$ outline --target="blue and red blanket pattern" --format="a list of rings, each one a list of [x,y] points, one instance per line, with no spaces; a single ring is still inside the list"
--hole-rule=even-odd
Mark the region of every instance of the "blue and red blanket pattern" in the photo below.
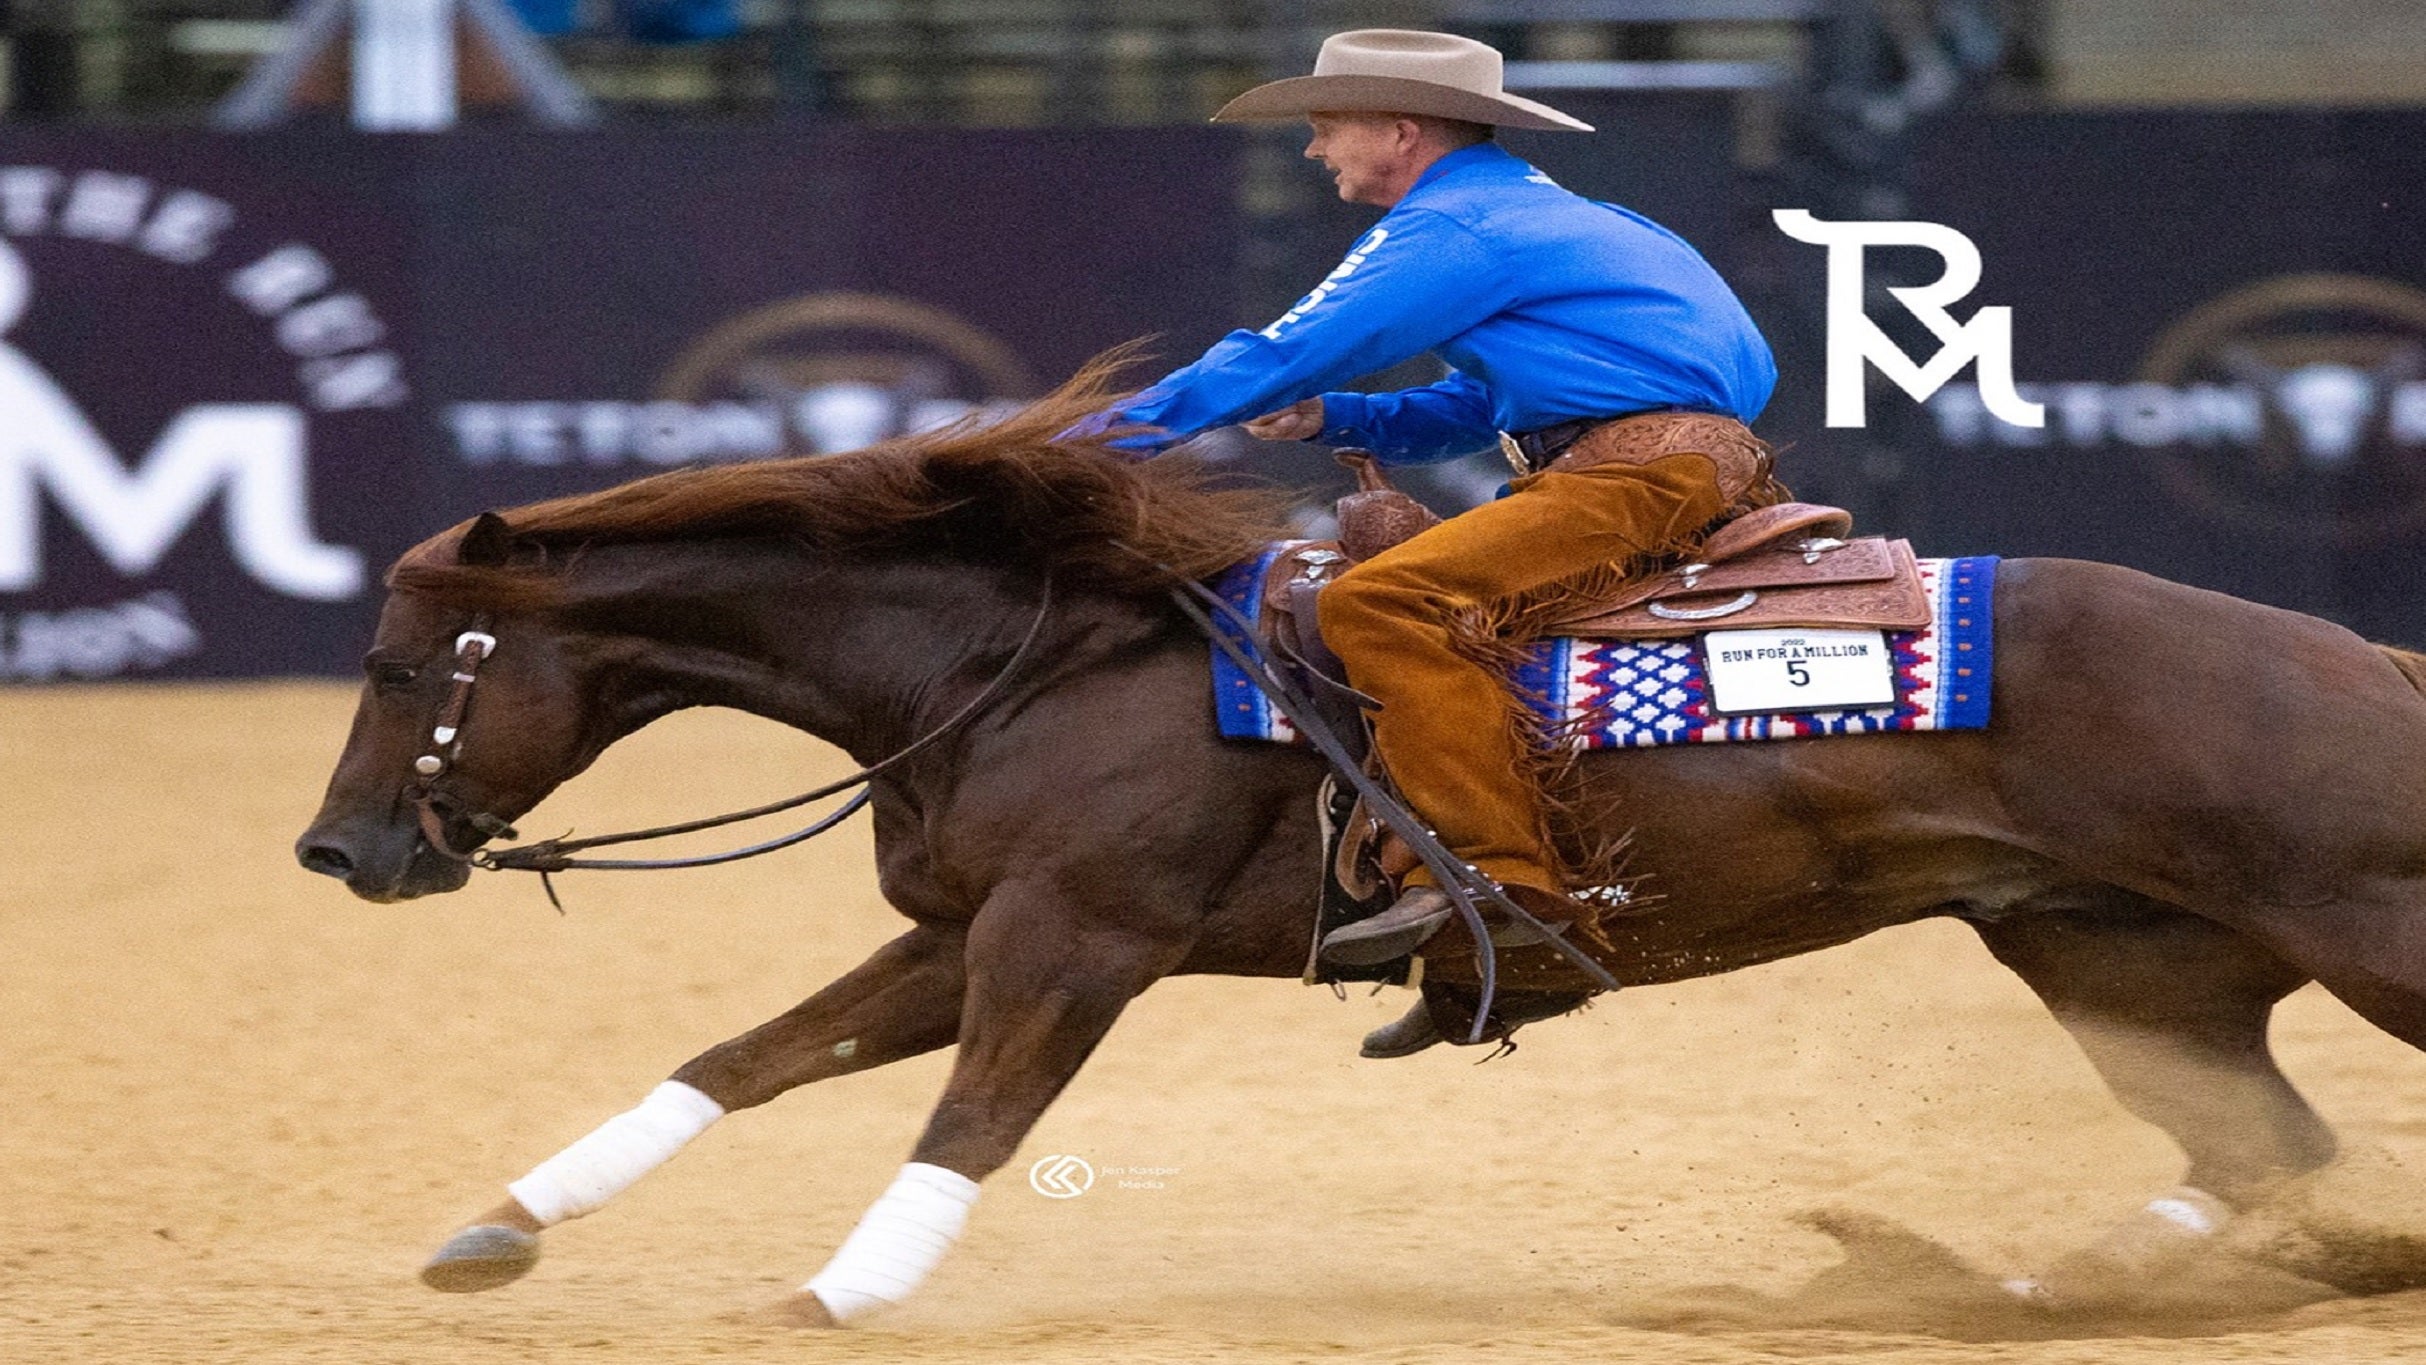
[[[1887,631],[1895,675],[1896,702],[1873,708],[1726,716],[1713,712],[1700,638],[1635,643],[1563,638],[1540,641],[1511,684],[1543,720],[1545,731],[1580,749],[1770,740],[1903,731],[1984,729],[1988,725],[1993,644],[1992,608],[1997,556],[1919,560],[1935,620],[1920,631]],[[1212,667],[1219,732],[1225,737],[1283,743],[1299,742],[1296,731],[1234,663],[1215,649]],[[1212,586],[1250,619],[1260,614],[1263,583],[1272,561],[1296,545],[1286,541],[1220,575]]]

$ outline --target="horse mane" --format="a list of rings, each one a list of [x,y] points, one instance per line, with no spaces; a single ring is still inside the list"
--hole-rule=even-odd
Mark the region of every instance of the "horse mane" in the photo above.
[[[530,504],[501,513],[513,552],[504,565],[463,564],[460,551],[475,522],[461,523],[407,551],[387,575],[390,588],[472,610],[537,610],[563,602],[562,567],[587,546],[752,537],[791,537],[825,553],[931,554],[977,562],[1050,568],[1063,583],[1128,596],[1158,595],[1171,584],[1156,562],[1191,578],[1206,578],[1285,534],[1285,497],[1270,489],[1217,485],[1202,466],[1184,458],[1141,459],[1110,444],[1135,426],[1073,436],[1070,427],[1114,407],[1128,395],[1115,382],[1135,357],[1127,346],[1094,358],[1055,391],[1004,416],[975,415],[937,430],[888,440],[858,451],[675,470],[603,490]]]
[[[2426,654],[2386,644],[2377,644],[2376,648],[2384,654],[2415,690],[2426,696]]]

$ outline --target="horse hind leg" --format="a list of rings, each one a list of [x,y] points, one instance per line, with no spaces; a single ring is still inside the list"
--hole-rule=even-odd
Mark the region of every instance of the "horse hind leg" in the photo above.
[[[2333,1159],[2338,1144],[2330,1128],[2282,1074],[2267,1042],[2273,1006],[2310,977],[2246,935],[2176,908],[2115,890],[2065,909],[2028,910],[1974,927],[1995,957],[2024,980],[2061,1022],[2125,1108],[2171,1135],[2190,1160],[2184,1183],[2234,1208],[2249,1207],[2286,1179],[2320,1168]]]
[[[2371,1024],[2414,1047],[2426,1051],[2426,878],[2399,877],[2369,880],[2351,893],[2320,903],[2283,907],[2259,907],[2243,912],[2250,933],[2307,974]]]
[[[2357,1295],[2426,1288],[2426,1197],[2415,1172],[2388,1150],[2361,1150],[2285,1190],[2245,1231],[2260,1241],[2256,1252],[2272,1262]],[[2249,914],[2251,931],[2371,1024],[2418,1049],[2426,1050],[2426,887],[2418,876],[2397,874],[2356,882],[2351,894],[2320,904],[2258,909]]]
[[[2013,917],[1974,925],[1992,953],[2040,995],[2128,1111],[2166,1131],[2190,1158],[2183,1184],[2157,1198],[2036,1280],[2014,1281],[2008,1287],[2055,1306],[2076,1308],[2117,1297],[2135,1298],[2225,1246],[2218,1234],[2295,1177],[2323,1168],[2336,1155],[2336,1137],[2277,1067],[2266,1037],[2272,1007],[2308,978],[2247,935],[2118,889],[2069,897],[2066,909],[2019,907]]]

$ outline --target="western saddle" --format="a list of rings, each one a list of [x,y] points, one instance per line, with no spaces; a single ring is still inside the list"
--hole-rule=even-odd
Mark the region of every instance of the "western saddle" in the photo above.
[[[1737,516],[1713,530],[1689,561],[1554,605],[1530,619],[1544,623],[1538,634],[1613,640],[1673,639],[1716,629],[1763,627],[1919,629],[1930,622],[1930,605],[1908,541],[1851,536],[1852,516],[1840,508],[1784,501]],[[1338,538],[1291,545],[1274,558],[1262,588],[1262,643],[1277,662],[1303,670],[1319,717],[1361,763],[1371,764],[1364,698],[1346,685],[1346,669],[1320,638],[1316,607],[1320,590],[1348,569],[1436,524],[1441,518],[1389,484],[1369,452],[1343,450],[1338,458],[1357,473],[1358,489],[1337,502]],[[1336,927],[1386,908],[1415,859],[1349,788],[1327,782],[1320,802],[1325,877],[1317,908],[1314,945]],[[1371,968],[1323,964],[1315,947],[1304,969],[1306,982],[1381,981],[1416,984],[1408,960]],[[1500,1037],[1527,1019],[1565,1012],[1589,997],[1589,992],[1550,993],[1530,1002],[1511,999],[1494,1011]],[[1427,1009],[1455,1016],[1452,984],[1422,981]],[[1384,1039],[1385,1046],[1417,1051],[1443,1029],[1433,1028],[1411,1047]]]
[[[1929,624],[1930,609],[1909,541],[1850,536],[1852,516],[1841,508],[1786,501],[1743,514],[1714,530],[1691,561],[1554,608],[1544,618],[1551,634],[1606,640],[1646,640],[1685,637],[1713,629],[1769,627],[1918,629]],[[1314,606],[1320,589],[1345,571],[1439,522],[1440,518],[1410,496],[1391,488],[1369,452],[1342,451],[1339,459],[1357,473],[1359,488],[1336,503],[1338,538],[1293,546],[1275,559],[1263,590],[1266,640],[1332,679],[1345,679],[1338,660],[1321,642]]]

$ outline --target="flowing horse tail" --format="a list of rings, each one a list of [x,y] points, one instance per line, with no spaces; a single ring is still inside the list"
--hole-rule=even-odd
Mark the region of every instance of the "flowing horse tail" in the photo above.
[[[2378,649],[2392,662],[2414,689],[2426,697],[2426,654],[2387,645],[2377,645]]]

